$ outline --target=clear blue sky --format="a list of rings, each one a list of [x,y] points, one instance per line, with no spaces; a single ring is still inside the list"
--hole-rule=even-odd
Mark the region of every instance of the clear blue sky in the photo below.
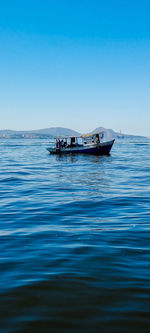
[[[100,126],[132,134],[150,135],[150,1],[118,0],[71,0],[0,0],[0,128],[18,129],[35,129],[56,126],[62,126],[85,132]]]

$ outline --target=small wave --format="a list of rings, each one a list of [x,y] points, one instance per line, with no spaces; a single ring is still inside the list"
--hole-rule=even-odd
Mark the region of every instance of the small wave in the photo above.
[[[19,183],[24,182],[24,179],[17,177],[10,177],[2,179],[0,181],[2,183]]]
[[[114,146],[110,157],[79,156],[53,156],[47,155],[45,141],[16,141],[13,150],[10,142],[5,141],[5,145],[0,145],[1,166],[0,175],[0,272],[0,289],[1,295],[0,328],[2,332],[45,332],[64,333],[76,332],[81,333],[101,332],[117,333],[121,331],[132,333],[150,332],[149,303],[150,290],[149,283],[149,272],[150,250],[149,242],[150,228],[150,196],[149,177],[150,157],[147,151],[147,141],[140,139],[129,142],[125,139],[122,144],[116,142]]]

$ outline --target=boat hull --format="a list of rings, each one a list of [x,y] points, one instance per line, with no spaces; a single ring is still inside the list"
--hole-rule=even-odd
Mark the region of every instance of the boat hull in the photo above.
[[[100,143],[96,145],[97,144],[82,146],[75,147],[59,148],[47,148],[50,154],[86,154],[103,155],[109,155],[111,149],[115,140],[110,140],[112,141]]]

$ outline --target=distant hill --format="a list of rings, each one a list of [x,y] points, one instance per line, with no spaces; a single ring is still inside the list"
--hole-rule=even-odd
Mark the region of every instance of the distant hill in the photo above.
[[[102,127],[99,127],[97,128],[90,133],[95,133],[104,132],[104,137],[107,139],[116,138],[120,139],[120,138],[124,139],[122,138],[127,138],[131,137],[129,138],[139,137],[139,138],[143,136],[135,135],[131,135],[123,133],[117,132],[115,132],[115,131],[111,129],[107,129]]]
[[[36,132],[36,133],[48,135],[55,136],[74,136],[72,135],[76,136],[80,134],[80,133],[71,129],[59,127],[52,127],[50,128],[42,129],[34,131],[31,132]]]
[[[102,127],[99,127],[97,128],[90,133],[95,133],[104,132],[104,137],[108,139],[112,138],[116,138],[117,137],[119,133],[116,132],[111,129],[107,129]]]
[[[48,128],[42,129],[27,131],[18,131],[6,129],[7,130],[0,130],[0,138],[12,138],[10,139],[24,138],[31,139],[29,138],[40,139],[53,138],[59,136],[77,136],[81,134],[81,133],[78,132],[68,128],[58,127],[52,127]],[[134,137],[134,135],[129,135],[116,132],[111,129],[107,129],[102,127],[99,127],[97,128],[90,133],[93,133],[104,132],[104,139],[119,138]]]
[[[18,132],[14,130],[4,129],[6,130],[0,130],[0,135],[7,134],[5,135],[10,135]]]
[[[7,130],[9,129],[4,130],[0,130],[0,138],[39,138],[52,138],[58,136],[77,136],[81,133],[79,133],[71,129],[59,127],[53,127],[49,128],[36,130],[27,131],[23,131]]]

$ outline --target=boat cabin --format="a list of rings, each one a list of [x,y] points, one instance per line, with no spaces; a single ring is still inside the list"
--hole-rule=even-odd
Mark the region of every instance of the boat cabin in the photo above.
[[[95,133],[93,134],[83,135],[82,137],[85,145],[86,144],[92,144],[96,143],[94,144],[100,143],[104,136],[104,133]]]
[[[73,136],[64,138],[56,138],[56,148],[67,148],[81,147],[87,145],[91,145],[100,143],[104,135],[102,134],[104,133],[95,133],[93,134],[89,134],[76,137]]]

